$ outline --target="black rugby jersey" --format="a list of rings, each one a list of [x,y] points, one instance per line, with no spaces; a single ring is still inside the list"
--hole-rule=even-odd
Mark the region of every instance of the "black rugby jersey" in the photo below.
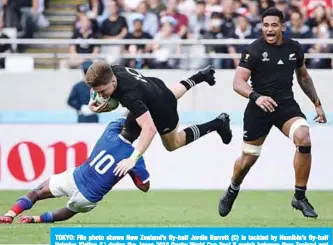
[[[281,45],[272,45],[267,43],[263,38],[261,38],[248,45],[242,53],[239,66],[251,70],[251,83],[253,90],[263,95],[270,96],[274,99],[281,100],[293,97],[292,84],[293,86],[293,76],[295,69],[302,67],[304,60],[304,54],[300,45],[298,42],[290,39],[285,39]]]
[[[166,87],[162,81],[156,78],[152,77],[146,77],[141,74],[137,71],[133,69],[128,67],[115,65],[116,66],[111,66],[113,72],[117,79],[117,86],[115,91],[111,97],[119,101],[123,107],[125,107],[134,114],[135,118],[139,117],[146,112],[149,111],[151,112],[153,117],[158,108],[156,108],[159,103],[158,103],[163,97],[164,93],[171,93],[171,91]]]

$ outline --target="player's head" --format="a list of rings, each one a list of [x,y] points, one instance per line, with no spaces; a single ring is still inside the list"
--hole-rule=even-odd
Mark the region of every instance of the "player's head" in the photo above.
[[[141,128],[136,121],[136,120],[133,114],[131,113],[129,113],[123,126],[122,130],[120,134],[126,139],[132,143],[138,138],[141,132]]]
[[[271,44],[278,44],[282,41],[284,28],[284,17],[282,12],[276,8],[272,7],[263,12],[262,17],[262,29],[263,35],[266,41]]]
[[[115,90],[117,85],[117,81],[116,77],[113,72],[111,67],[108,63],[101,61],[100,61],[93,63],[89,68],[85,76],[85,80],[86,84],[95,90],[98,94],[100,96],[106,99],[110,97]]]

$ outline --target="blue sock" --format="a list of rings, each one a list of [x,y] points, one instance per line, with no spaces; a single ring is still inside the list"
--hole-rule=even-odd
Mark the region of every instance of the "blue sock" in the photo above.
[[[52,223],[54,222],[53,217],[53,216],[52,212],[46,212],[40,215],[40,223]]]
[[[25,196],[21,196],[11,208],[6,215],[13,217],[14,217],[22,213],[23,211],[31,209],[33,205],[32,201],[27,197]]]

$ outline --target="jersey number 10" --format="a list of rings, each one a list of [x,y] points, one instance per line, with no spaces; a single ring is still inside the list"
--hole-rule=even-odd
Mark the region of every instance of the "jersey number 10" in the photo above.
[[[142,75],[143,74],[141,74],[135,70],[130,68],[126,67],[126,71],[130,74],[136,79],[143,82],[147,83],[147,82]]]
[[[115,160],[113,156],[108,154],[105,155],[106,151],[104,150],[103,150],[90,162],[90,166],[94,167],[97,172],[102,175],[106,173],[112,166],[115,162]]]

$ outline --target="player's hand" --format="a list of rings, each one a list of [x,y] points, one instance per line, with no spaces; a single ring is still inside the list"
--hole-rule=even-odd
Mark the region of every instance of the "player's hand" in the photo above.
[[[327,121],[327,119],[324,111],[322,107],[323,106],[318,106],[314,109],[316,109],[316,114],[317,112],[316,118],[315,116],[314,121],[318,122],[319,123],[326,123]]]
[[[270,97],[266,96],[260,96],[256,101],[255,103],[263,110],[266,112],[274,112],[276,107],[278,106],[276,102]]]
[[[89,106],[90,110],[96,113],[109,112],[110,110],[107,102],[101,103],[103,104],[99,104],[95,101],[94,101],[89,104]]]
[[[115,175],[120,177],[121,176],[125,175],[134,167],[136,162],[135,161],[133,158],[127,158],[118,163],[113,172],[115,173]]]

